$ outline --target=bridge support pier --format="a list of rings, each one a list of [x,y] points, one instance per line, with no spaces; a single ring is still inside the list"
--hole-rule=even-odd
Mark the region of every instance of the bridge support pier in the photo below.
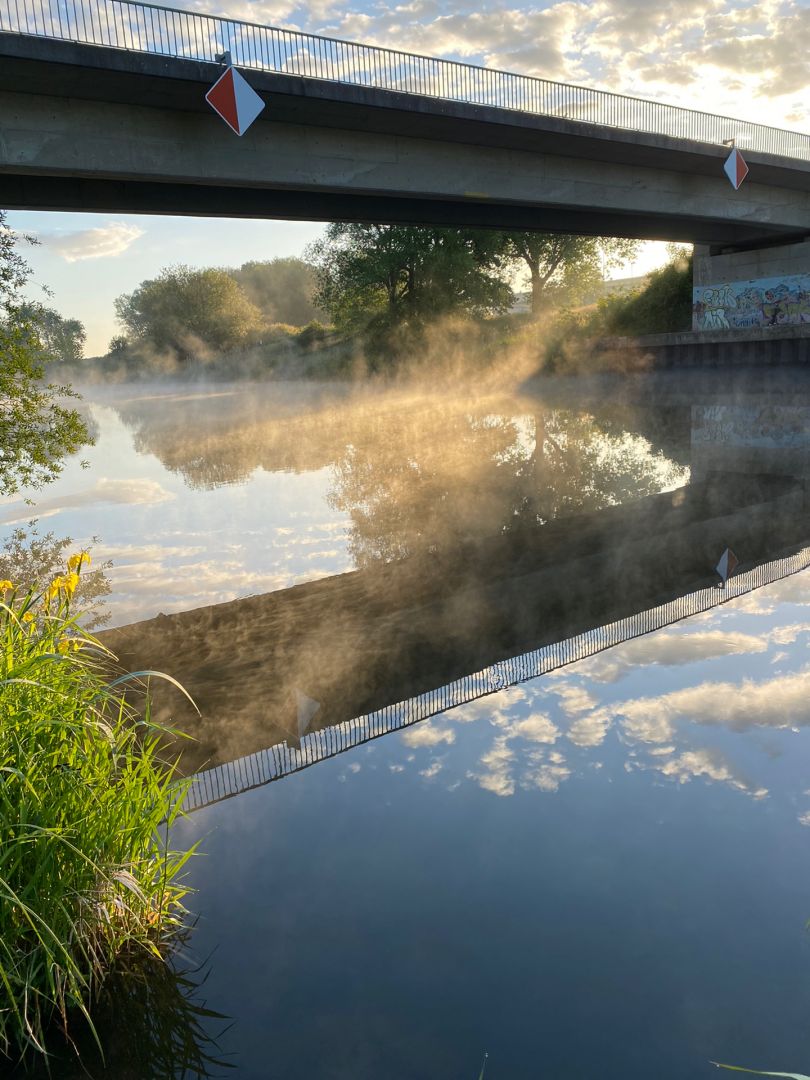
[[[795,242],[744,250],[717,250],[705,245],[696,245],[694,252],[693,287],[693,330],[715,330],[763,328],[807,324],[810,332],[810,240],[799,240]]]

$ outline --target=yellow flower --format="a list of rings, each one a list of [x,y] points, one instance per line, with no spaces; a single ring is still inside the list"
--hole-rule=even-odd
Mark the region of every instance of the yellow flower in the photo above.
[[[58,596],[62,580],[61,577],[56,577],[44,592],[43,596],[46,603],[50,602],[53,599]]]
[[[57,646],[59,654],[66,654],[71,647],[71,643],[68,639],[64,638],[59,641]]]
[[[81,553],[75,554],[68,559],[67,566],[70,571],[74,571],[81,572],[81,567],[85,564],[90,565],[92,560],[88,552],[82,551]]]
[[[4,593],[14,589],[14,585],[11,581],[6,579],[7,580],[0,580],[0,592]]]
[[[58,579],[59,587],[63,590],[70,596],[73,594],[79,582],[79,574],[75,572],[72,572]]]
[[[34,612],[28,610],[23,613],[21,618],[23,623],[30,623],[34,621],[35,617]]]

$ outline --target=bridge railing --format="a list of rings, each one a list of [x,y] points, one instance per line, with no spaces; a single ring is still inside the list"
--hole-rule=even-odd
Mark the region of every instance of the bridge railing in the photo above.
[[[282,778],[383,735],[409,727],[432,716],[550,672],[712,608],[810,567],[810,546],[798,552],[733,576],[724,588],[705,587],[658,606],[497,663],[409,699],[305,735],[297,748],[283,742],[193,775],[183,805],[189,813]]]
[[[301,76],[556,117],[598,125],[693,140],[716,145],[733,138],[739,148],[810,161],[810,139],[808,135],[665,104],[452,61],[398,51],[131,0],[0,0],[0,30],[210,62],[227,50],[238,67]]]

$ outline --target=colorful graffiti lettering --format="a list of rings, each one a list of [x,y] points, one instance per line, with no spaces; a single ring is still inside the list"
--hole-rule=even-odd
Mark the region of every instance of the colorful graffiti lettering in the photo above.
[[[810,323],[810,274],[784,277],[698,286],[693,289],[693,330],[707,330],[778,326],[788,324]]]

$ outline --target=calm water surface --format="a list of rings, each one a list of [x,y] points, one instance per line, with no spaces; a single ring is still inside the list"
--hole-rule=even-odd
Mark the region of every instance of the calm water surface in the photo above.
[[[810,1073],[810,653],[810,572],[803,572],[546,674],[467,702],[271,783],[193,812],[174,832],[175,845],[200,844],[190,872],[195,929],[180,967],[201,966],[189,996],[221,1016],[197,1019],[203,1046],[231,1070],[211,1066],[211,1074],[256,1078],[477,1078],[486,1051],[488,1078],[673,1078],[717,1076],[709,1060]],[[634,614],[712,580],[700,540],[735,533],[744,565],[767,561],[805,541],[801,492],[777,496],[777,476],[796,476],[801,449],[772,438],[763,457],[741,450],[705,505],[696,497],[719,458],[705,443],[707,397],[648,406],[494,397],[445,404],[425,393],[235,387],[111,390],[90,398],[99,437],[86,470],[75,461],[34,510],[20,501],[0,506],[6,532],[35,513],[58,535],[97,535],[96,556],[110,561],[112,625],[202,608],[194,623],[148,622],[132,641],[175,641],[166,626],[206,626],[203,660],[175,653],[203,702],[202,765],[227,761],[271,743],[295,748],[302,690],[314,703],[313,732],[582,629]],[[710,414],[724,452],[746,439],[738,414]],[[229,663],[239,671],[240,697],[212,644],[218,629],[236,627]],[[770,476],[738,513],[738,474]],[[405,629],[442,626],[421,653]],[[151,1075],[132,1059],[99,1075]],[[515,619],[491,613],[505,594]]]

